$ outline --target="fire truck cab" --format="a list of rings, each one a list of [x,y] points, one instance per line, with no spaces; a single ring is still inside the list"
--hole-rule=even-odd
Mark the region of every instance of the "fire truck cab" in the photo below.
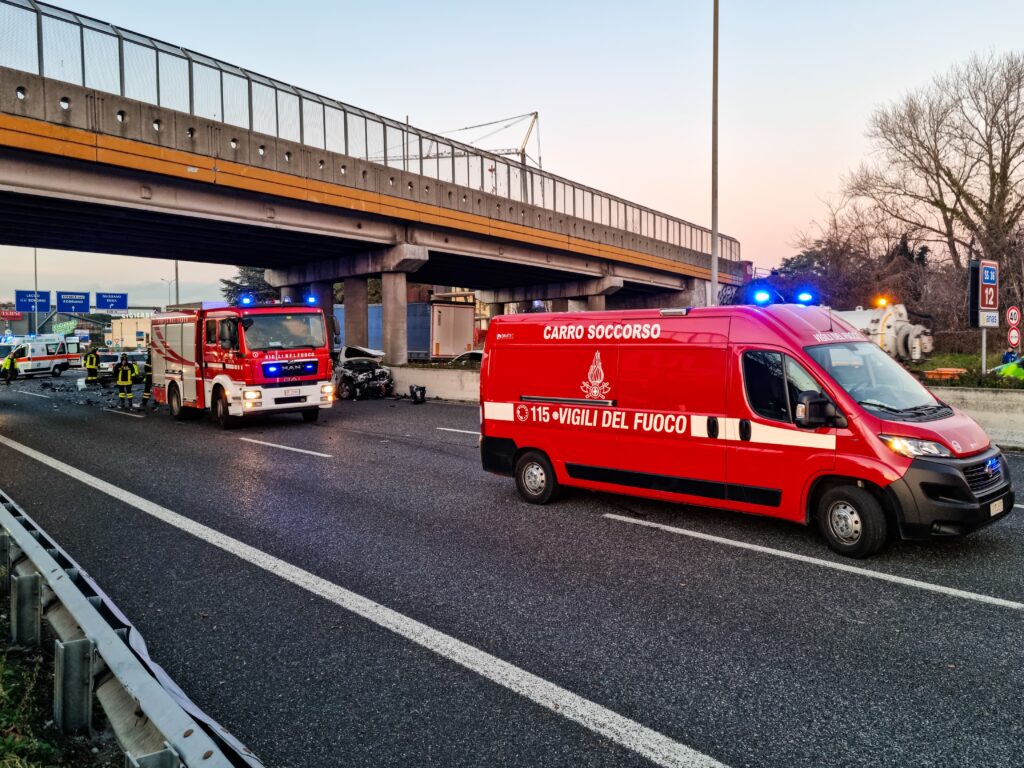
[[[549,502],[563,485],[777,517],[805,524],[816,523],[831,548],[846,556],[865,557],[881,549],[891,534],[913,539],[962,535],[1011,514],[1015,497],[1006,460],[972,418],[939,400],[863,334],[825,307],[774,305],[590,313],[528,314],[494,318],[488,331],[481,372],[481,458],[485,470],[513,476],[525,501]]]
[[[238,306],[207,304],[203,308],[159,313],[153,317],[151,343],[153,370],[153,396],[157,403],[167,403],[174,418],[183,418],[191,412],[210,411],[224,429],[236,425],[240,419],[257,414],[299,412],[307,423],[317,420],[321,409],[331,408],[334,392],[329,342],[323,311],[315,306],[281,304]]]

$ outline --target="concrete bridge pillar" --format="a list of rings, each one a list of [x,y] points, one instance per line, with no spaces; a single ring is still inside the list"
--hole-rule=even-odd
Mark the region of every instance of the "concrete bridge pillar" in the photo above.
[[[382,287],[383,343],[386,363],[390,365],[402,365],[408,362],[407,313],[407,274],[403,272],[383,272],[381,275]]]
[[[491,303],[487,305],[488,309],[488,314],[489,320],[505,313],[505,305],[502,303]]]
[[[587,296],[587,311],[605,311],[606,307],[606,297],[603,293],[598,295]]]
[[[284,286],[280,288],[281,300],[283,302],[288,301],[286,302],[298,303],[302,301],[302,286]]]
[[[344,282],[344,303],[345,343],[364,347],[368,345],[368,279],[364,277],[345,277]]]
[[[310,284],[308,294],[316,298],[316,305],[324,310],[327,330],[329,337],[328,341],[333,346],[338,341],[339,329],[334,313],[334,284],[330,281],[321,281]]]

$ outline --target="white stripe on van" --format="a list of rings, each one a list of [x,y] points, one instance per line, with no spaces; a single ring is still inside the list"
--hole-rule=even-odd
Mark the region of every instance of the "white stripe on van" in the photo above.
[[[751,430],[751,443],[811,448],[826,450],[836,450],[836,434],[824,434],[794,429],[788,429],[766,425],[750,420]]]
[[[489,402],[483,402],[484,416],[485,420],[504,421],[514,421],[514,405],[511,403]]]
[[[691,436],[699,438],[707,438],[708,436],[707,429],[708,417],[706,416],[695,415],[690,417],[691,431]]]

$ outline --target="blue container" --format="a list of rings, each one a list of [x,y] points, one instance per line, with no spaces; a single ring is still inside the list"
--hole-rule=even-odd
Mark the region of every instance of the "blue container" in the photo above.
[[[410,359],[430,359],[430,323],[431,311],[429,303],[415,302],[407,305],[407,323],[408,353]],[[383,349],[382,304],[370,304],[368,308],[368,340],[367,347],[379,350]],[[334,305],[334,315],[338,323],[341,347],[345,345],[345,305]]]

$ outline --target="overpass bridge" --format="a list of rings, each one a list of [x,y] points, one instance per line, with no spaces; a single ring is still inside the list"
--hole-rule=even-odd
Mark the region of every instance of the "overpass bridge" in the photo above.
[[[382,277],[385,352],[393,363],[406,360],[406,281],[471,288],[498,313],[510,301],[586,299],[589,309],[705,304],[710,270],[710,230],[526,165],[164,42],[33,0],[0,0],[0,241],[4,244],[265,267],[268,281],[294,296],[310,290],[327,302],[336,282],[345,282],[345,338],[366,343],[368,277]],[[741,282],[740,244],[720,235],[720,279],[726,284]]]

